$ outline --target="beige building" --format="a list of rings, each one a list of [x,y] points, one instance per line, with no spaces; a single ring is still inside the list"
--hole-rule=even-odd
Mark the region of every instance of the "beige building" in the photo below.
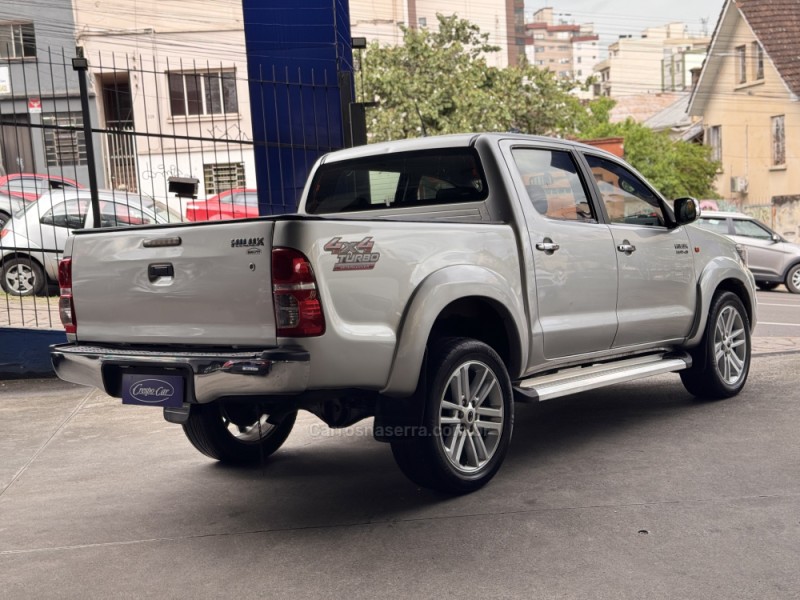
[[[686,26],[682,23],[671,23],[664,26],[646,29],[639,37],[624,36],[608,47],[608,58],[594,68],[598,83],[595,89],[597,95],[611,96],[615,98],[651,92],[661,92],[664,88],[664,61],[674,65],[675,61],[670,59],[671,55],[690,52],[694,56],[697,50],[706,48],[710,39],[706,37],[693,37],[687,33]]]
[[[705,143],[712,146],[714,155],[721,164],[716,187],[721,196],[742,206],[765,206],[769,208],[762,216],[782,233],[796,235],[800,214],[800,169],[797,162],[800,155],[800,137],[791,134],[800,128],[800,70],[797,57],[797,45],[800,38],[800,20],[784,18],[798,13],[798,0],[726,0],[712,39],[710,52],[692,96],[689,108],[690,114],[704,117]]]
[[[160,198],[169,198],[167,179],[171,176],[194,177],[199,180],[198,196],[204,198],[230,187],[255,187],[255,168],[252,147],[234,142],[252,140],[242,8],[240,3],[190,2],[175,0],[73,0],[77,45],[83,47],[90,64],[90,80],[96,95],[102,127],[121,131],[103,136],[106,179],[110,187],[132,189]],[[124,135],[133,130],[148,136]],[[214,143],[211,138],[231,141]]]
[[[437,14],[449,15],[456,14],[480,27],[482,32],[489,34],[489,43],[500,47],[500,51],[486,57],[490,66],[503,67],[516,64],[524,53],[524,0],[486,0],[480,3],[469,0],[386,0],[379,2],[372,0],[350,0],[351,36],[363,37],[370,41],[377,41],[384,45],[395,45],[402,42],[402,33],[399,24],[415,28],[436,28],[438,24]]]

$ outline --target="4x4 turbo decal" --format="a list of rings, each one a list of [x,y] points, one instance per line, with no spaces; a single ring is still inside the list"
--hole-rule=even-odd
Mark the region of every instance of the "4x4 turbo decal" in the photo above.
[[[380,258],[380,253],[373,252],[374,242],[372,237],[366,237],[359,241],[342,241],[342,237],[335,237],[325,244],[323,249],[328,252],[337,257],[337,262],[334,266],[333,271],[350,270],[372,270]]]

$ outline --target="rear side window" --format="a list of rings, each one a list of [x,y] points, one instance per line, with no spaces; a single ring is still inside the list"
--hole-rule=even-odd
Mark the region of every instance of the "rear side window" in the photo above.
[[[325,214],[415,206],[467,202],[484,200],[488,194],[486,180],[475,149],[470,148],[452,148],[394,154],[323,164],[315,174],[305,211],[311,214]]]

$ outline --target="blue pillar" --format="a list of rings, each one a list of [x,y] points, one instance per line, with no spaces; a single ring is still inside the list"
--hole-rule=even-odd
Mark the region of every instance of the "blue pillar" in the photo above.
[[[349,104],[353,95],[353,69],[348,0],[243,0],[243,8],[256,170],[260,215],[294,212],[308,172],[317,158],[326,152],[349,146]]]

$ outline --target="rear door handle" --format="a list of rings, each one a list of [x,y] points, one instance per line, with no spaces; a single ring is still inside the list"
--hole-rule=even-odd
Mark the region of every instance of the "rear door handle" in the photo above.
[[[617,250],[626,254],[629,255],[636,250],[636,247],[627,240],[623,240],[623,242],[617,246]]]

